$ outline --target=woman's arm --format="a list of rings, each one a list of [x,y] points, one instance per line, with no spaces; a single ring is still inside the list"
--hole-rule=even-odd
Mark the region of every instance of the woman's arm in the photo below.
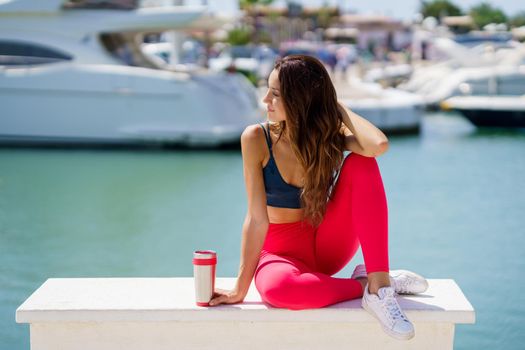
[[[343,122],[345,127],[345,149],[369,157],[376,157],[382,154],[388,150],[388,140],[384,133],[367,120],[345,107],[340,101],[338,104],[343,117]]]
[[[265,155],[264,151],[266,144],[263,132],[259,125],[253,125],[246,128],[241,137],[241,145],[243,161],[243,169],[248,203],[248,209],[242,229],[242,235],[240,263],[237,281],[234,290],[230,292],[218,290],[210,305],[217,305],[223,303],[231,303],[242,302],[248,292],[251,283],[259,260],[260,253],[262,249],[269,223],[266,205],[266,196],[262,171],[262,165]]]

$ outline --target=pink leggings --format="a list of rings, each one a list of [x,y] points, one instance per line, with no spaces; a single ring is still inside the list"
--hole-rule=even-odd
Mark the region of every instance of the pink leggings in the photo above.
[[[361,297],[363,293],[361,285],[356,279],[330,277],[346,266],[361,245],[364,260],[367,272],[389,272],[388,253],[388,219],[386,198],[380,172],[375,158],[365,157],[352,152],[345,159],[334,190],[334,196],[328,203],[324,218],[317,230],[305,221],[278,224],[270,223],[255,275],[255,285],[261,296],[262,300],[274,307],[296,310],[312,308],[319,308],[340,302]]]

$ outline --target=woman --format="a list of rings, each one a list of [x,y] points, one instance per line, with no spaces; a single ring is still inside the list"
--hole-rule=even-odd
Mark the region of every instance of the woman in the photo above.
[[[388,150],[388,141],[385,135],[370,123],[338,103],[335,89],[325,68],[320,61],[310,56],[292,55],[277,61],[269,77],[269,88],[264,100],[268,113],[268,122],[247,127],[241,137],[241,144],[248,203],[248,209],[243,228],[240,270],[234,290],[229,291],[217,289],[209,305],[238,303],[243,301],[254,275],[256,287],[264,301],[273,306],[295,310],[322,307],[363,296],[362,306],[378,319],[386,332],[399,339],[410,339],[414,334],[413,326],[400,308],[395,297],[395,293],[417,293],[427,289],[426,280],[417,274],[402,270],[389,274],[387,216],[387,204],[381,177],[375,158]],[[355,254],[360,244],[366,264],[357,266],[351,278],[336,278],[331,276],[341,270]],[[352,151],[345,159],[343,151]]]

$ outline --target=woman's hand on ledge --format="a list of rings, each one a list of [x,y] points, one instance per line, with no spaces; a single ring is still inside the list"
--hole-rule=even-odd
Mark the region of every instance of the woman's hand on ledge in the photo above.
[[[230,291],[216,288],[212,298],[209,304],[211,306],[215,306],[221,304],[232,304],[239,303],[243,302],[245,296],[241,294],[235,290]]]

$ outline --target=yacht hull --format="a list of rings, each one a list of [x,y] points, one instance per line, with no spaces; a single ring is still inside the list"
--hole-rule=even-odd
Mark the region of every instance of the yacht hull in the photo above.
[[[246,126],[262,119],[263,113],[259,108],[255,91],[251,92],[248,84],[241,75],[184,75],[141,68],[106,66],[80,66],[72,64],[52,67],[28,69],[14,69],[0,73],[0,104],[2,108],[0,119],[0,141],[4,143],[15,142],[107,144],[142,144],[155,143],[178,144],[188,146],[217,146],[238,142],[240,135]]]
[[[457,110],[471,122],[478,127],[490,127],[513,128],[525,128],[525,111],[498,111],[483,109],[472,109],[468,110]]]
[[[442,102],[441,108],[445,110],[451,110],[456,111],[462,114],[473,124],[479,127],[517,128],[525,128],[525,98],[517,96],[456,96]]]

